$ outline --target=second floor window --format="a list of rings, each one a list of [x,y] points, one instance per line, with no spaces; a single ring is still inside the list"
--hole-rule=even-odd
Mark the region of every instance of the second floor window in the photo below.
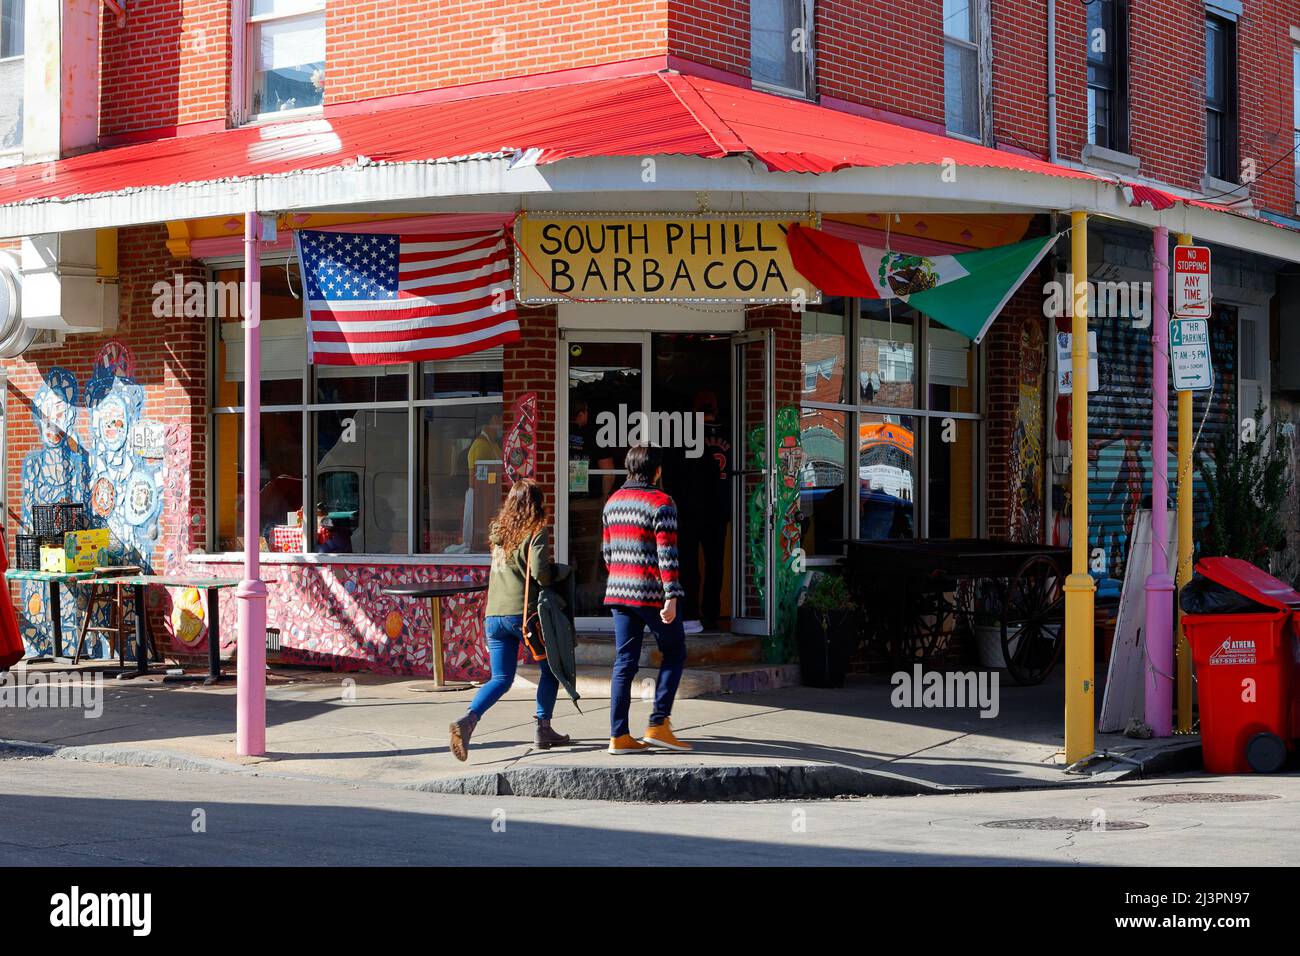
[[[1127,0],[1091,0],[1087,7],[1087,38],[1088,128],[1089,144],[1122,152],[1127,151],[1127,105],[1126,72],[1127,50]]]
[[[944,79],[946,127],[948,131],[976,139],[981,137],[981,103],[979,57],[979,31],[978,0],[943,0],[944,26],[944,50],[945,68]]]
[[[806,96],[812,93],[813,34],[813,0],[756,0],[750,3],[751,78],[754,83]]]
[[[1235,25],[1230,21],[1216,17],[1207,17],[1205,24],[1206,151],[1206,171],[1210,176],[1227,181],[1237,182],[1236,154]]]
[[[1293,162],[1295,166],[1295,201],[1300,208],[1300,46],[1295,46],[1293,50]]]
[[[24,0],[0,0],[0,152],[15,151],[22,147],[23,137],[24,42]]]
[[[249,107],[252,116],[278,113],[322,106],[324,97],[325,55],[325,0],[250,0],[246,54],[251,101]]]

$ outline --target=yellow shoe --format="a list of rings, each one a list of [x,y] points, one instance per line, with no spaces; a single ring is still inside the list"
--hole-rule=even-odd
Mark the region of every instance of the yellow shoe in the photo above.
[[[610,738],[609,754],[618,755],[634,753],[648,749],[648,744],[637,740],[629,734]]]
[[[648,727],[642,739],[647,745],[654,745],[681,752],[688,752],[693,750],[693,746],[677,738],[673,733],[669,721],[665,720],[661,725]]]

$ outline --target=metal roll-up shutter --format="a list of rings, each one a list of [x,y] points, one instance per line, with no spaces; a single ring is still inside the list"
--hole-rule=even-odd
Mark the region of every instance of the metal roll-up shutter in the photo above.
[[[1089,553],[1102,549],[1105,576],[1123,580],[1134,517],[1151,491],[1151,329],[1135,329],[1128,320],[1106,320],[1092,325],[1098,339],[1099,391],[1089,396]],[[1236,388],[1236,313],[1231,307],[1216,306],[1211,324],[1212,356],[1216,382],[1212,391],[1193,394],[1193,433],[1200,432],[1194,458],[1193,477],[1195,523],[1198,531],[1207,517],[1207,501],[1200,467],[1211,458],[1215,439],[1232,425],[1232,411]],[[1171,387],[1168,397],[1169,421],[1168,467],[1171,509],[1177,495],[1177,398]]]

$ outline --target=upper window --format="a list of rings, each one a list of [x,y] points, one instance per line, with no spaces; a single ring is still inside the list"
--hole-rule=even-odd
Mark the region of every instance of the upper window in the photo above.
[[[1293,47],[1293,161],[1295,165],[1295,198],[1297,205],[1300,205],[1300,158],[1296,158],[1300,153],[1300,46]]]
[[[1236,182],[1236,129],[1237,121],[1235,75],[1235,24],[1225,18],[1207,17],[1205,23],[1206,152],[1206,171],[1210,176],[1227,181]]]
[[[24,0],[0,0],[0,152],[20,149],[23,141],[24,48]]]
[[[323,104],[325,67],[325,0],[248,0],[249,17],[245,56],[247,64],[250,115],[258,116],[319,107]]]
[[[947,131],[976,139],[981,137],[981,127],[979,51],[980,35],[978,10],[979,0],[944,0],[945,116]]]
[[[813,0],[765,0],[750,3],[751,77],[754,83],[806,96],[812,92],[813,36]]]
[[[1087,7],[1087,29],[1088,135],[1090,144],[1122,152],[1127,152],[1127,0],[1092,0]]]

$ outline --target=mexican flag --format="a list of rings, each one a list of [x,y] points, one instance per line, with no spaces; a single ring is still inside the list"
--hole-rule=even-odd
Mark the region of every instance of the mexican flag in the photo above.
[[[979,343],[1002,308],[1055,242],[1057,235],[1026,240],[1018,243],[953,255],[924,256],[873,248],[793,223],[788,232],[788,246],[794,266],[809,282],[829,295],[877,299],[897,298],[942,324]]]

